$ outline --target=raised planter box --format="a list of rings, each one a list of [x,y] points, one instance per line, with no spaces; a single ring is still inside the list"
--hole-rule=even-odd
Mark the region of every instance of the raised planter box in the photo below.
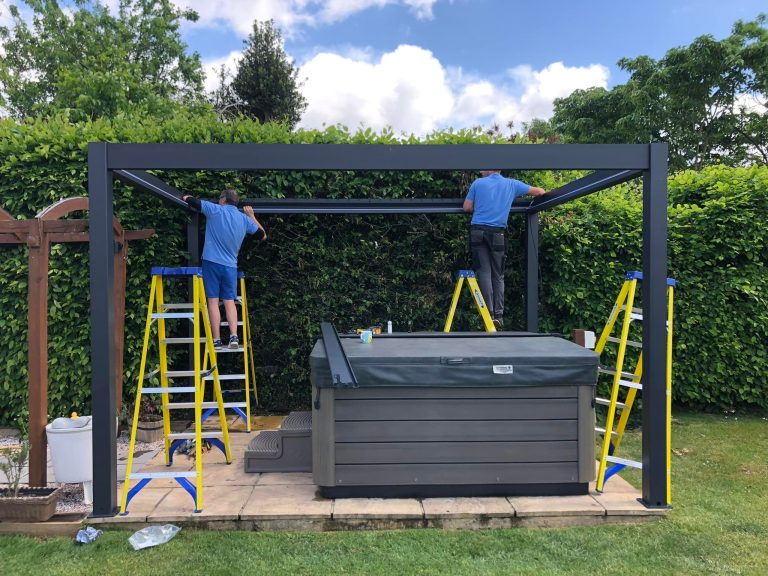
[[[28,522],[44,522],[51,518],[56,512],[56,505],[61,491],[61,487],[51,488],[30,488],[26,487],[20,489],[18,498],[10,497],[10,489],[0,489],[0,520],[5,521]]]

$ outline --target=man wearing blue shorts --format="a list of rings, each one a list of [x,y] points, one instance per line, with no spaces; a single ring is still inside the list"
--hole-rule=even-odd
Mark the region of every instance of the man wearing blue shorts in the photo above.
[[[219,299],[223,300],[226,317],[230,329],[229,348],[236,349],[240,346],[237,334],[237,309],[234,301],[237,294],[237,259],[241,245],[246,234],[257,234],[261,240],[267,240],[265,230],[255,217],[252,206],[245,206],[242,213],[238,210],[239,196],[235,190],[228,189],[221,192],[218,203],[201,200],[188,195],[182,197],[191,206],[200,210],[206,217],[206,229],[202,260],[202,271],[210,323],[215,347],[222,348],[221,331],[221,317],[219,309]]]
[[[485,170],[471,185],[463,205],[464,211],[472,214],[470,230],[470,247],[474,270],[482,294],[497,330],[503,328],[504,296],[504,270],[506,259],[506,237],[505,233],[510,210],[515,197],[523,195],[541,196],[547,192],[542,188],[534,187],[517,180],[503,177],[498,170]]]

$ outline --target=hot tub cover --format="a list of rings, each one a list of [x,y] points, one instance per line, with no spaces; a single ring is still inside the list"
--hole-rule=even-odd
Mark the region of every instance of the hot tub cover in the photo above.
[[[341,344],[360,387],[453,387],[572,386],[595,385],[597,378],[598,354],[562,338],[548,336],[494,337],[475,338],[471,337],[444,338],[439,336],[413,338],[412,337],[374,337],[372,344],[366,344],[357,339],[342,338]],[[313,385],[320,388],[340,387],[332,381],[323,343],[321,338],[316,343],[310,356],[311,380]]]

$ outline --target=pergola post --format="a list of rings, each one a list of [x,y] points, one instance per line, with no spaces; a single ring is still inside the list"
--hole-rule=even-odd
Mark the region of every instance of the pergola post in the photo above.
[[[666,334],[667,216],[667,144],[650,144],[649,149],[649,169],[643,172],[643,276],[642,287],[643,309],[643,378],[642,491],[642,501],[649,508],[668,507],[666,458],[668,434],[666,418]]]
[[[45,427],[48,422],[47,408],[48,404],[47,384],[48,380],[47,334],[48,308],[47,304],[48,288],[48,258],[49,254],[47,237],[43,231],[43,221],[39,219],[31,223],[31,232],[27,239],[29,258],[28,279],[28,355],[29,393],[28,397],[30,454],[29,455],[29,486],[45,486],[47,482],[47,443]]]
[[[90,255],[91,341],[93,428],[93,480],[94,488],[93,517],[113,516],[117,508],[116,441],[116,401],[113,383],[115,378],[114,297],[114,275],[113,198],[112,175],[108,168],[108,145],[104,143],[89,143],[88,160]]]
[[[538,212],[535,212],[526,214],[526,239],[525,243],[526,247],[526,296],[525,300],[526,314],[526,330],[530,332],[537,332],[539,323],[538,304],[538,280],[539,258],[538,254],[539,236],[539,217]]]

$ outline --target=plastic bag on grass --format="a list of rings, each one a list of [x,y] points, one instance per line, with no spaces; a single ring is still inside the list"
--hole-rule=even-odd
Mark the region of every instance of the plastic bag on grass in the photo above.
[[[179,532],[181,528],[177,526],[169,524],[159,526],[149,526],[138,531],[129,537],[129,542],[135,550],[138,550],[166,543],[174,537]]]
[[[79,530],[75,538],[75,541],[80,544],[85,544],[93,542],[97,538],[102,534],[102,531],[89,526],[84,529]]]

